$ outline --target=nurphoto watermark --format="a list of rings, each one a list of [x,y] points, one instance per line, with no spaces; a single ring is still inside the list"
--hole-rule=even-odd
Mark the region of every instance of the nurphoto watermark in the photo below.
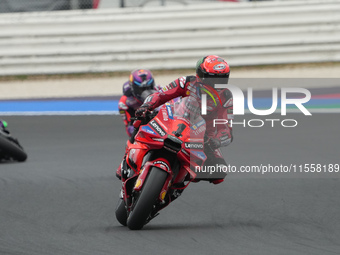
[[[241,125],[244,127],[261,127],[268,123],[271,127],[275,127],[275,125],[279,124],[283,127],[294,127],[298,125],[298,122],[294,119],[271,119],[269,118],[264,120],[260,119],[251,119],[247,121],[237,122],[233,121],[233,115],[245,115],[245,98],[241,89],[234,85],[228,84],[215,84],[215,89],[228,89],[232,94],[232,102],[225,102],[223,106],[233,103],[233,114],[230,114],[228,119],[213,119],[213,127],[220,124],[230,124],[231,128],[234,125]],[[287,105],[295,105],[304,115],[308,116],[312,115],[303,104],[309,102],[311,98],[311,94],[310,91],[304,88],[295,88],[290,87],[286,88],[281,88],[281,99],[280,112],[282,116],[287,116]],[[248,88],[247,91],[248,92],[247,103],[248,108],[251,113],[257,116],[268,116],[278,111],[278,88],[272,88],[272,103],[270,109],[257,109],[254,107],[253,88]],[[202,94],[201,99],[201,115],[207,115],[207,94]],[[301,94],[301,97],[295,98],[288,98],[287,95],[289,93]]]

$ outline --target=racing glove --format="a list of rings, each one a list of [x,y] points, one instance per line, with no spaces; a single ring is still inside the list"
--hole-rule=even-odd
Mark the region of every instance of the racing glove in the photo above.
[[[209,138],[209,140],[207,142],[211,148],[212,149],[214,150],[221,147],[221,141],[217,139],[211,138]]]
[[[135,115],[137,117],[145,116],[145,115],[147,111],[151,111],[152,110],[151,105],[150,103],[145,103],[142,105],[136,110]]]

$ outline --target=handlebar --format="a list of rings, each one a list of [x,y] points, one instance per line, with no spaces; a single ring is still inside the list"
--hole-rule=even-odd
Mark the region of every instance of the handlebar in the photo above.
[[[141,126],[140,125],[148,123],[152,118],[156,116],[158,112],[156,111],[147,111],[145,114],[145,116],[139,116],[131,117],[130,120],[131,121],[133,126],[136,127],[137,123],[139,123],[137,127]]]
[[[132,126],[133,124],[134,130],[130,138],[130,142],[133,143],[134,141],[135,135],[136,135],[138,131],[140,126],[149,122],[157,113],[157,111],[151,111],[153,112],[147,111],[145,114],[145,116],[139,116],[131,117],[130,119],[132,123],[133,120]]]

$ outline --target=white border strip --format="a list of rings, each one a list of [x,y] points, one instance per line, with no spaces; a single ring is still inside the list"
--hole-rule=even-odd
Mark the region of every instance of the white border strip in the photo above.
[[[307,108],[307,110],[311,113],[340,113],[340,108]],[[287,113],[300,113],[302,112],[298,109],[287,109]],[[250,113],[251,113],[249,109],[245,109],[245,113],[249,114]],[[282,110],[278,109],[273,113],[281,113],[281,111]]]
[[[49,116],[56,115],[117,115],[120,113],[117,111],[56,111],[36,112],[21,112],[17,111],[19,112],[0,112],[0,116],[36,116],[51,115]]]
[[[21,112],[17,111],[19,112],[0,112],[0,116],[41,116],[48,115],[46,116],[61,115],[119,115],[119,111],[57,111],[35,112]],[[325,108],[321,108],[319,109],[307,109],[312,113],[340,113],[340,108],[330,109]],[[300,113],[302,112],[298,109],[287,109],[287,113]],[[245,110],[246,115],[251,113],[249,110]],[[281,111],[276,109],[275,113],[280,113]]]

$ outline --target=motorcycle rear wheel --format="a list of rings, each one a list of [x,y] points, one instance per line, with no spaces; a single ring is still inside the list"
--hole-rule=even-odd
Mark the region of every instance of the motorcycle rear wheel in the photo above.
[[[166,180],[168,174],[165,171],[155,167],[152,167],[135,204],[132,211],[131,211],[127,220],[127,225],[129,229],[134,230],[138,230],[142,229],[146,222],[154,206],[156,201],[160,194],[162,188]]]
[[[7,155],[17,161],[22,162],[26,160],[27,159],[27,155],[25,151],[18,145],[4,137],[0,136],[0,150],[2,154]]]

